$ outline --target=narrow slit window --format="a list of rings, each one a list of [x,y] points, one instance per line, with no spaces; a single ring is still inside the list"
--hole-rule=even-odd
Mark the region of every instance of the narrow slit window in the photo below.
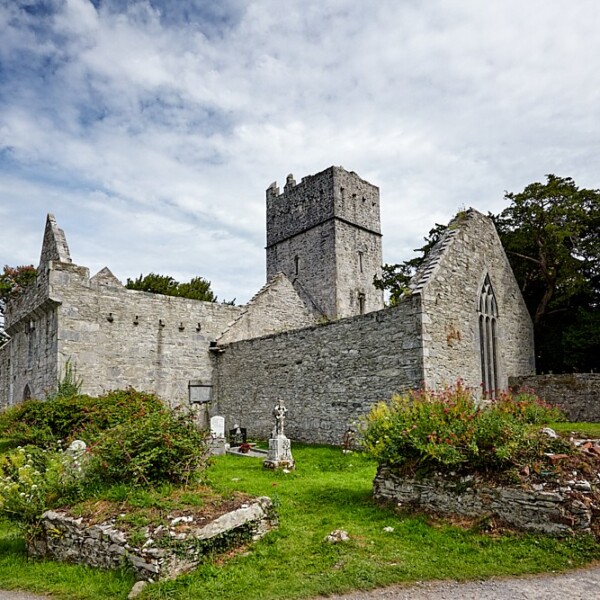
[[[294,263],[295,275],[298,275],[299,273],[299,257],[297,254],[294,258]]]
[[[359,293],[358,296],[359,314],[363,315],[364,313],[365,315],[365,306],[366,302],[365,295],[364,293]]]
[[[494,398],[498,388],[498,368],[497,345],[497,321],[498,315],[497,304],[489,276],[486,276],[480,295],[478,304],[479,318],[480,358],[481,362],[482,384],[484,392],[487,397]]]
[[[363,261],[364,253],[361,251],[359,251],[358,254],[359,272],[362,273],[363,273]]]

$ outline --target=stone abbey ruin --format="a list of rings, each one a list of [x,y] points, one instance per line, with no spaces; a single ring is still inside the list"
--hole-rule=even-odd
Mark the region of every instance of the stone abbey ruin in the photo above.
[[[274,183],[267,190],[267,284],[244,306],[236,307],[126,289],[107,267],[91,277],[88,268],[73,264],[65,236],[52,215],[48,215],[36,283],[7,305],[4,325],[10,338],[0,349],[0,408],[30,397],[43,398],[52,390],[69,360],[83,381],[82,391],[92,395],[127,386],[155,392],[172,406],[190,403],[203,408],[205,415],[224,415],[227,425],[240,424],[254,437],[268,437],[272,426],[271,411],[280,401],[288,408],[287,431],[291,439],[339,444],[348,426],[378,401],[404,389],[425,386],[434,388],[463,379],[467,385],[491,390],[508,387],[508,378],[534,374],[532,323],[492,221],[472,208],[454,219],[412,280],[409,291],[397,307],[384,308],[383,293],[373,286],[373,276],[380,274],[382,260],[378,188],[340,167],[331,167],[298,183],[289,175],[282,193]]]

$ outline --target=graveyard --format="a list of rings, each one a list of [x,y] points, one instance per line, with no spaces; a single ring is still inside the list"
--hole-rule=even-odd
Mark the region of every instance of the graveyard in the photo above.
[[[329,593],[434,579],[480,579],[493,576],[556,571],[578,567],[600,558],[600,547],[593,535],[584,534],[555,537],[533,532],[522,532],[498,519],[482,516],[439,516],[432,510],[414,509],[407,503],[374,501],[373,481],[378,469],[377,459],[359,450],[352,435],[344,447],[302,444],[286,437],[288,422],[285,407],[277,405],[270,416],[273,426],[270,440],[249,439],[244,421],[228,425],[213,416],[211,434],[204,441],[214,455],[201,466],[202,478],[175,484],[167,479],[148,487],[138,478],[136,485],[117,482],[96,488],[87,498],[68,507],[53,506],[42,525],[54,540],[68,538],[80,523],[97,532],[82,547],[92,548],[103,535],[110,539],[113,553],[129,556],[131,564],[112,570],[73,563],[73,553],[63,562],[33,558],[40,536],[6,519],[0,521],[0,589],[20,588],[48,592],[57,598],[127,598],[136,581],[149,581],[138,598],[308,598]],[[235,522],[233,544],[225,543],[228,534],[202,556],[191,556],[190,535],[229,519]],[[136,413],[135,427],[151,437],[152,429],[145,429],[143,413],[161,412],[146,395],[138,406],[132,391],[128,397],[116,394],[112,401],[130,416]],[[90,439],[91,453],[103,451],[89,422],[78,421],[78,436]],[[169,547],[175,549],[171,576],[158,573],[158,566]],[[33,421],[20,415],[21,440],[36,433],[28,427]],[[263,521],[246,527],[239,518],[262,512]],[[106,415],[86,396],[96,424]],[[14,440],[4,439],[1,448],[4,456],[15,452]],[[52,424],[37,411],[34,422]],[[579,424],[579,436],[586,436],[585,426]],[[3,434],[11,432],[4,420]],[[92,552],[99,564],[100,551]],[[162,421],[161,433],[169,431]],[[110,428],[102,435],[111,438]],[[543,480],[543,471],[534,482]]]

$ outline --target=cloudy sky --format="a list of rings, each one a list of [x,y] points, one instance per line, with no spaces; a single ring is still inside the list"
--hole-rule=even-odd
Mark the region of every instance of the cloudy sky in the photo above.
[[[505,206],[504,190],[516,192],[549,173],[573,177],[581,187],[600,188],[600,10],[596,0],[0,0],[0,265],[37,264],[46,212],[52,212],[67,235],[73,260],[95,272],[107,264],[121,280],[153,271],[185,280],[199,274],[211,280],[218,297],[245,302],[265,281],[265,190],[274,179],[282,185],[288,172],[299,178],[340,164],[380,187],[385,262],[407,259],[434,222],[445,222],[463,206],[496,213]]]

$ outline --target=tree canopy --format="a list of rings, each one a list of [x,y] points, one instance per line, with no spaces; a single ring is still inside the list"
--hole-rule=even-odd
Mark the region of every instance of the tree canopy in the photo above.
[[[188,282],[184,283],[180,283],[170,276],[151,273],[145,276],[141,274],[137,279],[133,280],[128,278],[125,286],[129,289],[144,291],[153,293],[187,298],[209,302],[217,302],[217,297],[211,289],[211,283],[201,277],[194,277]]]
[[[506,193],[505,197],[511,204],[493,219],[533,320],[535,330],[538,371],[555,372],[598,370],[600,364],[600,190],[580,189],[571,178],[563,178],[550,174],[544,183],[532,183],[519,193]]]

